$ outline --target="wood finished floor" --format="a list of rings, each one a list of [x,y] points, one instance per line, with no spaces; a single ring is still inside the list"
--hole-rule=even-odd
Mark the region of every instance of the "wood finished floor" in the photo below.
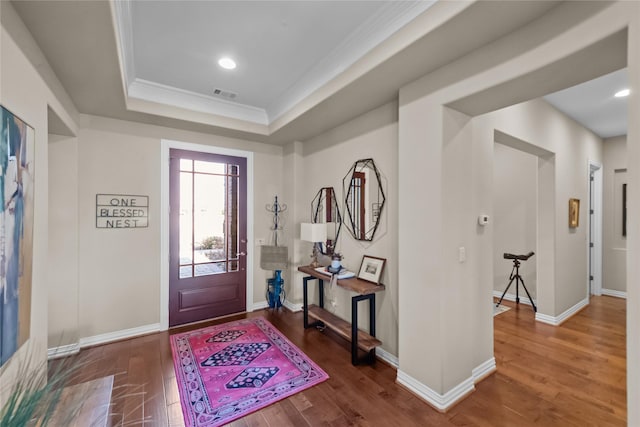
[[[513,309],[494,317],[497,372],[476,385],[476,391],[446,414],[440,413],[395,383],[396,370],[379,361],[373,366],[351,366],[349,345],[337,336],[313,329],[303,331],[301,313],[262,311],[251,313],[245,317],[264,316],[329,374],[329,380],[229,424],[236,427],[261,426],[493,426],[625,426],[626,422],[625,300],[604,296],[592,298],[590,305],[558,328],[536,322],[531,307],[504,302]],[[115,374],[111,425],[183,426],[181,410],[167,331],[83,350],[82,355],[97,363],[88,364],[82,376],[84,380]],[[199,325],[199,327],[244,317],[237,316]],[[197,328],[191,327],[171,331],[171,333]]]

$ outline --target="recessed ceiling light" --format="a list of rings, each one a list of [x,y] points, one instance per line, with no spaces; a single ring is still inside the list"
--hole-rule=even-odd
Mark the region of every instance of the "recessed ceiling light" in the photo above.
[[[224,57],[218,60],[218,65],[223,68],[226,69],[231,70],[236,68],[236,62],[232,59],[228,57]]]
[[[621,90],[616,93],[615,92],[615,97],[621,98],[619,97],[625,97],[629,95],[630,93],[630,89],[625,89]]]

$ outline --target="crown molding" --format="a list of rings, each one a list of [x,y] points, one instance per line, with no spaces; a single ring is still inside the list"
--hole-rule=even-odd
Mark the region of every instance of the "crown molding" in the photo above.
[[[121,64],[121,70],[125,88],[134,80],[136,75],[135,68],[133,38],[133,26],[131,4],[131,0],[111,0],[110,4],[115,28],[116,41],[118,48],[118,54]]]
[[[211,114],[261,125],[268,125],[267,114],[264,109],[228,101],[205,95],[169,86],[154,82],[136,78],[129,84],[127,92],[128,97],[156,103],[168,105],[193,111]]]
[[[371,50],[381,43],[432,6],[437,1],[429,0],[430,1],[396,2],[388,3],[368,19],[301,78],[293,84],[277,99],[266,108],[270,124],[274,122],[314,92],[345,71]]]

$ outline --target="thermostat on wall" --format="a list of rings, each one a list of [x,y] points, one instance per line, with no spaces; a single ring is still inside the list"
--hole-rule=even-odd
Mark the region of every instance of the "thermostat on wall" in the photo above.
[[[489,216],[483,214],[478,216],[478,224],[482,226],[487,225],[489,222]]]

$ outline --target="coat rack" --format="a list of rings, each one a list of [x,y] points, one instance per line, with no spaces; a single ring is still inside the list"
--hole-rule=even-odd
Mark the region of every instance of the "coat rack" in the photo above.
[[[279,215],[287,210],[287,204],[280,204],[278,201],[278,197],[276,194],[274,203],[270,205],[268,203],[265,207],[267,211],[273,213],[273,227],[270,229],[274,231],[274,236],[275,246],[278,246],[278,231],[283,229],[281,225]]]
[[[282,277],[282,270],[287,267],[288,259],[288,248],[285,246],[278,246],[278,232],[282,230],[282,227],[280,215],[287,210],[287,205],[278,202],[277,195],[273,204],[267,204],[265,208],[269,212],[273,214],[273,225],[270,229],[274,232],[274,246],[261,246],[261,268],[268,270],[274,270],[274,277],[267,280],[266,298],[270,308],[278,308],[282,306],[285,300],[286,294],[284,287],[284,280]]]

